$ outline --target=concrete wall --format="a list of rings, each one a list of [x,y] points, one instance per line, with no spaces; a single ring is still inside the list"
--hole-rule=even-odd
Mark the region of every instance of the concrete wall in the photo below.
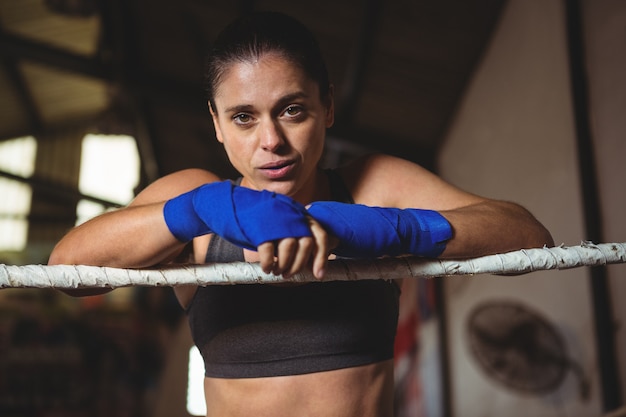
[[[470,85],[441,151],[438,168],[443,177],[464,188],[489,197],[515,201],[530,209],[552,232],[557,244],[575,245],[585,240],[568,70],[564,3],[557,0],[510,0],[490,46]],[[577,269],[568,271],[535,273],[516,277],[481,277],[450,279],[446,281],[452,380],[452,406],[455,416],[600,416],[602,408],[594,336],[594,328],[587,269]],[[467,322],[471,310],[481,303],[493,301],[518,303],[543,317],[566,343],[566,354],[573,364],[558,387],[540,394],[509,388],[484,370],[470,349]],[[593,88],[595,133],[604,137],[598,143],[603,198],[609,241],[625,241],[626,234],[618,217],[624,206],[624,164],[618,164],[624,158],[624,94],[616,95],[615,85],[619,80],[618,74],[625,74],[623,54],[619,59],[620,73],[613,60],[617,50],[625,51],[623,1],[589,1],[585,3],[594,33],[597,25],[603,29],[587,39],[595,49],[589,56],[597,62],[592,65],[592,80],[604,80]],[[532,361],[509,346],[507,361]],[[621,20],[611,21],[616,15],[606,8],[621,9]],[[586,396],[581,394],[585,383],[591,389]],[[616,274],[624,274],[624,266],[616,266]],[[619,222],[621,228],[608,225]],[[609,48],[607,38],[614,41]]]

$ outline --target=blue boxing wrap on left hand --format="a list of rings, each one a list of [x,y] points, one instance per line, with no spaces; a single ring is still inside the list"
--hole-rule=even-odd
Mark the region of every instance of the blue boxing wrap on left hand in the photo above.
[[[171,233],[180,241],[187,242],[197,236],[210,233],[214,233],[243,248],[254,250],[262,243],[286,238],[311,236],[307,211],[301,204],[287,196],[269,191],[258,191],[235,185],[228,181],[223,181],[203,185],[191,191],[167,201],[163,209],[164,220]]]
[[[308,209],[309,215],[319,222],[328,231],[337,237],[340,241],[339,246],[333,251],[336,255],[354,258],[379,257],[385,255],[396,256],[409,254],[432,258],[439,256],[445,249],[447,241],[452,237],[452,228],[449,222],[439,213],[431,210],[373,207],[357,204],[350,204],[328,201],[313,202]]]

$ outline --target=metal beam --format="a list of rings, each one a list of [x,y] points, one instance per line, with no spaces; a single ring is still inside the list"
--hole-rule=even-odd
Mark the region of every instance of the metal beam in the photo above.
[[[383,0],[368,0],[365,6],[364,14],[356,46],[347,67],[345,76],[343,82],[343,88],[338,99],[338,106],[336,120],[339,125],[346,124],[352,124],[356,112],[356,108],[363,90],[363,85],[371,57],[381,20],[383,4]]]
[[[567,21],[568,52],[574,117],[582,193],[586,239],[596,242],[603,242],[602,213],[599,194],[590,117],[591,111],[589,107],[588,84],[585,67],[585,56],[581,5],[579,0],[564,1]],[[615,331],[617,324],[613,315],[607,268],[602,266],[590,268],[590,284],[594,315],[596,338],[597,357],[600,377],[603,411],[608,412],[616,409],[623,405],[620,391],[621,383],[618,372],[618,363],[615,340]]]
[[[0,32],[0,55],[5,58],[9,58],[18,61],[23,59],[51,66],[60,69],[104,80],[111,81],[112,76],[110,67],[98,59],[73,53],[66,50],[4,32]]]
[[[41,130],[43,125],[41,115],[30,91],[14,59],[4,57],[0,59],[5,70],[8,76],[11,81],[11,85],[23,107],[27,116],[29,126],[36,130]]]
[[[19,69],[15,59],[8,56],[1,56],[0,60],[11,82],[11,84],[27,114],[29,125],[39,130],[42,126],[42,119],[32,95]],[[4,31],[0,26],[0,39],[4,38]],[[4,49],[0,49],[1,52]]]
[[[33,188],[36,191],[52,200],[74,201],[82,199],[94,202],[102,205],[108,208],[122,207],[122,204],[114,202],[104,199],[84,194],[73,188],[46,180],[38,178],[32,177],[27,178],[4,171],[0,171],[0,177],[1,177],[27,184]]]
[[[15,61],[26,60],[56,68],[60,70],[98,79],[107,82],[122,84],[125,89],[141,95],[151,100],[183,106],[190,110],[196,109],[204,114],[205,106],[196,106],[196,102],[204,102],[201,85],[181,82],[168,78],[145,75],[130,77],[121,69],[97,59],[72,53],[65,50],[10,34],[0,32],[0,57],[10,59]]]

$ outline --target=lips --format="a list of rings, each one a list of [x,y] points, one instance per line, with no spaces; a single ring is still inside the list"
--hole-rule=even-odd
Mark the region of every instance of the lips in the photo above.
[[[275,161],[265,164],[260,167],[260,169],[267,169],[271,170],[276,169],[280,169],[289,165],[293,164],[293,161],[287,160],[283,161]]]
[[[292,160],[283,160],[281,161],[273,161],[265,164],[259,167],[259,170],[265,174],[268,178],[276,179],[287,176],[293,169],[296,163]]]

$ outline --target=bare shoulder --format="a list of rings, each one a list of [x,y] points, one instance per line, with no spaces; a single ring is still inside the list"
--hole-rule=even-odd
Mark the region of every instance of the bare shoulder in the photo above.
[[[148,186],[138,194],[130,205],[140,205],[154,202],[167,200],[204,184],[221,180],[221,178],[209,171],[201,169],[193,168],[175,172],[160,178]]]
[[[415,163],[401,158],[382,154],[370,154],[357,159],[343,167],[339,170],[356,202],[362,204],[405,208],[409,207],[439,210],[451,209],[481,202],[483,198],[462,190],[445,181],[430,171]]]

